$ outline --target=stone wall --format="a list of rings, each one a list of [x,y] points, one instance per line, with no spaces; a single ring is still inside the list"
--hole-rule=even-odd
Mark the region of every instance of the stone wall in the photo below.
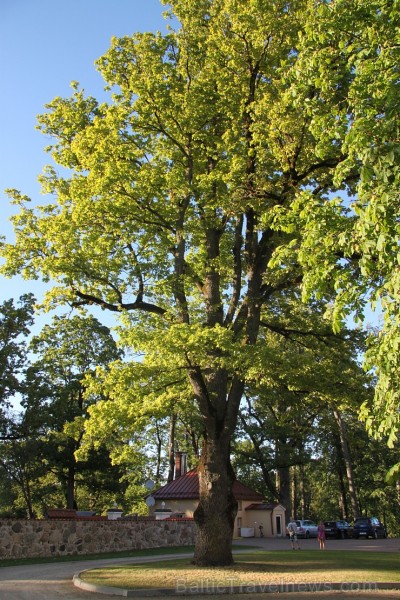
[[[160,547],[193,545],[195,537],[195,526],[192,520],[116,520],[59,520],[55,519],[41,520],[21,520],[5,519],[0,521],[0,559],[11,558],[24,558],[78,555],[124,551],[128,550]]]

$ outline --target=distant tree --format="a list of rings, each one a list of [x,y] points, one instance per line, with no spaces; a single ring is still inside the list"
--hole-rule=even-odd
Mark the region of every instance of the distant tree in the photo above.
[[[25,410],[23,418],[24,422],[36,427],[36,435],[46,436],[41,448],[41,457],[46,463],[49,470],[55,473],[65,493],[67,508],[73,508],[76,504],[75,492],[77,473],[100,467],[94,454],[89,452],[85,462],[77,463],[76,452],[80,448],[84,427],[84,423],[88,416],[88,407],[99,399],[95,397],[85,396],[85,377],[94,372],[97,367],[106,366],[121,355],[108,328],[102,325],[92,316],[85,317],[75,316],[70,318],[56,316],[50,325],[45,325],[40,334],[32,338],[29,348],[36,357],[29,368],[27,374],[25,395],[21,403]],[[106,471],[107,461],[103,465]]]
[[[35,297],[31,294],[27,294],[20,297],[16,306],[13,299],[4,301],[0,306],[0,439],[6,439],[12,436],[12,418],[8,416],[11,400],[18,397],[22,390],[24,370],[27,365],[27,340],[33,320]]]
[[[265,340],[265,357],[252,368],[252,382],[249,377],[245,400],[240,410],[241,426],[239,430],[240,439],[251,439],[252,451],[246,446],[246,458],[261,467],[266,487],[271,495],[286,507],[288,516],[293,515],[291,483],[293,467],[298,467],[298,480],[303,466],[310,463],[313,455],[319,454],[318,447],[319,425],[323,415],[327,423],[326,427],[337,442],[340,456],[347,499],[351,502],[352,518],[356,518],[359,511],[351,452],[351,446],[347,437],[345,414],[350,411],[352,415],[356,416],[362,402],[373,395],[373,380],[358,364],[365,348],[365,336],[362,332],[343,329],[340,334],[334,334],[329,324],[323,316],[323,307],[316,302],[308,306],[300,302],[296,295],[285,295],[278,300],[271,313],[264,312],[262,323],[263,333],[259,336]],[[240,442],[234,449],[243,452],[243,446]]]
[[[368,433],[358,418],[357,411],[348,411],[341,415],[345,421],[349,447],[351,452],[352,466],[357,487],[357,512],[361,515],[375,515],[385,522],[391,535],[398,535],[399,529],[397,516],[400,505],[395,486],[386,481],[386,474],[391,465],[397,460],[398,448],[388,449],[384,440],[375,440]],[[331,412],[327,410],[321,414],[315,430],[314,459],[307,467],[309,475],[311,500],[311,512],[313,516],[329,520],[339,518],[353,522],[353,510],[351,505],[344,461],[337,429],[332,428],[333,417]]]
[[[41,440],[35,437],[25,438],[18,434],[18,439],[4,441],[0,448],[0,471],[8,480],[16,495],[16,499],[14,499],[12,511],[15,515],[16,507],[24,508],[29,518],[34,518],[39,515],[36,510],[37,507],[43,508],[44,489],[42,478],[46,476],[47,467],[41,458],[41,454],[42,444]],[[22,433],[19,428],[15,428],[18,433]]]

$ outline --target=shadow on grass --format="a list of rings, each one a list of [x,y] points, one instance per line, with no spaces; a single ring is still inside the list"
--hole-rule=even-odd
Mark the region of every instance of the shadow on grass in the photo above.
[[[400,580],[400,553],[367,553],[360,551],[322,551],[316,550],[298,552],[288,551],[265,553],[258,559],[257,554],[251,554],[235,555],[235,559],[246,569],[265,571],[268,566],[282,572],[292,572],[307,568],[315,572],[322,571],[366,571],[383,572],[392,571],[397,574],[395,581]]]
[[[174,558],[165,562],[158,561],[142,564],[118,565],[86,571],[82,575],[83,581],[125,588],[139,588],[176,587],[176,582],[180,581],[197,587],[205,581],[214,585],[226,582],[237,584],[261,584],[271,582],[282,581],[294,583],[320,581],[344,582],[353,581],[400,582],[400,555],[395,553],[368,553],[353,551],[339,551],[321,552],[312,550],[297,552],[290,551],[239,553],[235,555],[235,564],[228,567],[196,567],[187,559]]]

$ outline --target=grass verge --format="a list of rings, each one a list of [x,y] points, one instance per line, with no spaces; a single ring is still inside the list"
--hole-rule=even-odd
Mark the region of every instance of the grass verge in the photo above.
[[[85,571],[80,575],[83,581],[95,584],[134,589],[176,588],[180,585],[189,588],[202,589],[204,585],[217,587],[222,585],[233,586],[242,585],[251,586],[268,584],[273,585],[322,582],[336,583],[355,582],[400,582],[400,557],[398,553],[384,553],[348,551],[333,551],[321,552],[313,550],[302,552],[282,551],[267,552],[263,551],[239,554],[235,554],[235,563],[232,567],[216,568],[198,568],[190,564],[189,559],[172,559],[168,561],[129,565],[119,565]]]
[[[181,546],[179,547],[163,547],[148,549],[117,552],[113,552],[82,555],[73,555],[53,557],[44,557],[13,559],[6,559],[0,560],[0,567],[48,563],[71,562],[90,560],[96,560],[150,556],[154,556],[155,558],[159,555],[169,554],[188,553],[194,551],[194,546]]]

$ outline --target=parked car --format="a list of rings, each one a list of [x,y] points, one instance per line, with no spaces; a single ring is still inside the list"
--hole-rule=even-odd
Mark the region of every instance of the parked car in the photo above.
[[[339,538],[337,539],[351,538],[353,534],[353,526],[346,521],[342,520],[338,520],[336,521],[326,521],[324,522],[326,537]]]
[[[317,525],[313,521],[309,520],[296,520],[292,521],[296,524],[297,530],[297,536],[300,538],[304,538],[317,537]]]
[[[375,539],[379,537],[386,538],[387,534],[386,529],[384,525],[378,518],[374,517],[362,517],[356,519],[354,523],[353,534],[353,538],[358,538],[362,536],[368,537],[375,538]]]

